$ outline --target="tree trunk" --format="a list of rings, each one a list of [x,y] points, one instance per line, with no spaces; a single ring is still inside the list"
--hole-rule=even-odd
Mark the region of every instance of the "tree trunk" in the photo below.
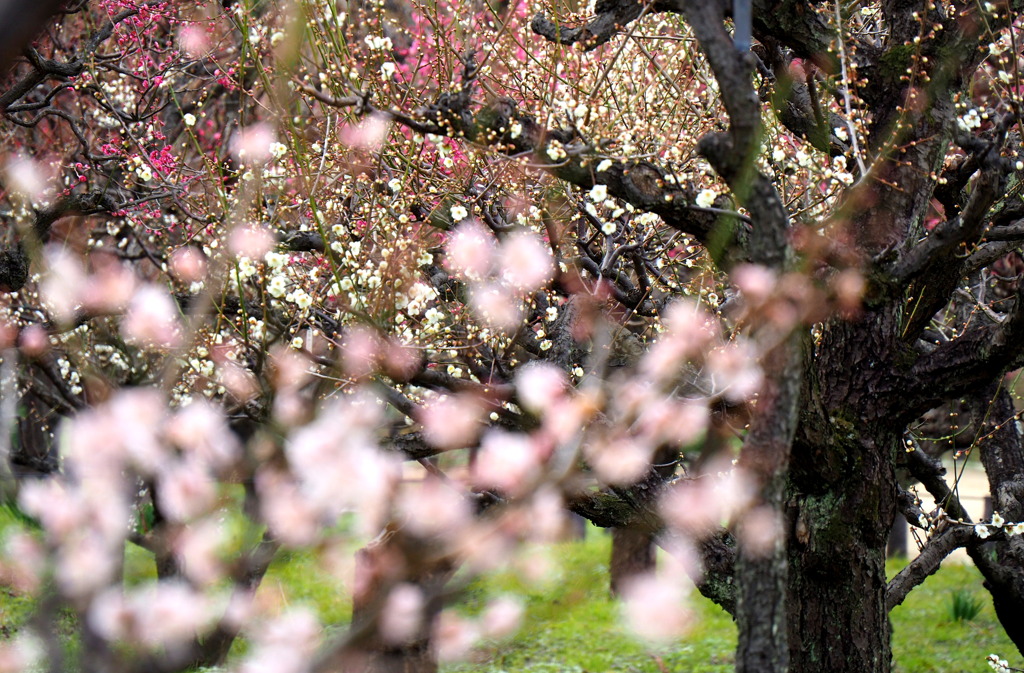
[[[622,589],[631,577],[654,570],[656,566],[656,553],[652,538],[649,533],[629,528],[614,528],[612,532],[612,542],[610,566],[610,591],[613,596],[619,596]]]

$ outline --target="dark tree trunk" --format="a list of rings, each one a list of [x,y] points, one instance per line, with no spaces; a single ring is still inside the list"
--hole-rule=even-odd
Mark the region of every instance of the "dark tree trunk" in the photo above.
[[[885,551],[896,510],[897,483],[894,462],[902,431],[901,420],[891,418],[877,389],[880,373],[894,369],[893,332],[898,329],[893,313],[881,312],[858,322],[837,321],[827,326],[806,382],[801,423],[794,446],[787,486],[787,515],[791,533],[788,543],[788,588],[787,603],[791,673],[845,672],[888,673],[891,666],[890,628],[886,606]]]
[[[618,596],[625,585],[631,577],[654,570],[656,566],[656,554],[652,536],[647,532],[629,528],[614,528],[612,532],[612,543],[610,565],[610,591],[613,596]]]

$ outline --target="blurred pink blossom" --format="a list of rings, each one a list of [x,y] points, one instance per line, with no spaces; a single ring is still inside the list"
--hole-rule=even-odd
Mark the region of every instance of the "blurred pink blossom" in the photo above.
[[[622,610],[628,627],[638,636],[643,639],[658,642],[665,642],[677,639],[686,633],[693,623],[694,615],[688,604],[686,593],[677,579],[659,577],[652,573],[632,577],[625,582],[622,592]]]
[[[267,227],[253,224],[237,227],[230,232],[228,243],[228,249],[235,255],[239,257],[246,257],[253,260],[261,260],[266,253],[272,250],[276,242],[274,237]]]
[[[742,264],[733,269],[730,275],[732,281],[752,305],[761,305],[774,291],[777,280],[775,273],[766,267],[752,264]]]
[[[433,639],[438,659],[442,662],[458,661],[467,657],[479,637],[479,630],[473,622],[449,610],[445,610],[438,620],[434,630]]]
[[[257,164],[264,163],[271,158],[271,146],[276,140],[276,136],[272,126],[264,121],[240,129],[231,139],[230,147],[232,155],[242,163],[253,163]]]
[[[514,635],[520,628],[525,611],[522,602],[514,597],[504,596],[491,601],[485,609],[481,619],[481,635],[486,638],[495,639],[502,639]]]
[[[494,489],[513,496],[520,494],[540,475],[540,462],[536,446],[529,436],[500,430],[490,430],[483,438],[480,449],[473,467],[472,479],[475,486],[486,489]]]
[[[181,343],[182,335],[178,319],[180,312],[178,307],[164,288],[151,284],[144,284],[137,289],[129,303],[128,310],[122,322],[122,331],[128,340],[140,346],[152,346],[164,348],[171,348]]]
[[[201,462],[195,458],[188,458],[165,463],[158,473],[156,493],[159,506],[168,519],[177,522],[185,522],[207,512],[215,502],[217,494],[216,482]]]
[[[391,124],[386,118],[378,114],[374,114],[355,124],[344,123],[339,130],[339,140],[345,145],[366,150],[374,151],[379,149],[387,138]]]
[[[496,329],[504,331],[510,331],[519,325],[522,317],[522,313],[519,298],[509,292],[508,288],[492,283],[484,283],[472,287],[470,294],[470,304],[475,314],[487,324]]]
[[[758,392],[762,383],[762,371],[757,362],[757,355],[753,344],[745,340],[736,340],[714,349],[707,354],[706,361],[707,366],[706,373],[713,384],[715,392],[734,402],[740,402],[751,398]]]
[[[592,442],[586,449],[587,461],[601,480],[606,483],[616,485],[626,485],[634,483],[644,475],[650,466],[652,448],[639,442],[634,438],[620,435]]]
[[[422,625],[424,608],[426,602],[422,590],[414,584],[406,583],[400,583],[391,589],[381,612],[379,620],[379,629],[381,637],[389,644],[399,644],[410,641],[416,637]]]
[[[448,268],[461,278],[469,280],[482,280],[489,272],[495,250],[494,236],[478,220],[466,220],[459,224],[449,238],[446,245],[446,263]]]
[[[550,249],[533,233],[523,231],[514,233],[506,237],[500,247],[498,264],[503,279],[518,290],[524,292],[531,292],[540,288],[554,276],[554,265]]]
[[[545,362],[534,362],[522,367],[517,370],[515,378],[517,398],[523,407],[532,413],[543,416],[547,413],[555,411],[560,402],[564,400],[569,389],[569,383],[568,378],[562,369],[553,364]]]
[[[456,491],[455,486],[443,482],[436,478],[428,477],[419,482],[404,484],[397,499],[396,507],[410,532],[423,537],[438,536],[449,538],[459,535],[472,519],[472,512],[466,495]]]
[[[189,245],[175,250],[171,257],[170,266],[172,272],[180,281],[191,283],[203,280],[208,272],[208,266],[205,254],[197,246]]]
[[[482,423],[484,412],[481,402],[476,396],[466,394],[462,395],[444,395],[430,401],[420,408],[416,417],[423,426],[424,438],[431,444],[442,449],[451,449],[464,448],[475,442],[483,427]]]

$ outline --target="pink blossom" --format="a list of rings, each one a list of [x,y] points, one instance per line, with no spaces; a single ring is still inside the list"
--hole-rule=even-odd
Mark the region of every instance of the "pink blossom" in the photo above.
[[[391,124],[383,115],[371,115],[357,124],[344,124],[339,130],[339,138],[342,143],[350,147],[373,151],[380,149],[387,137]]]
[[[315,615],[308,608],[291,608],[286,612],[262,625],[252,637],[252,648],[239,667],[239,673],[302,673],[309,669],[309,663],[320,642],[321,627]]]
[[[563,370],[553,364],[544,362],[535,362],[520,368],[516,373],[515,377],[517,397],[523,407],[534,414],[543,415],[554,410],[560,402],[565,399],[569,386],[568,378]]]
[[[764,302],[774,290],[777,280],[775,273],[766,267],[752,264],[741,264],[731,272],[731,279],[736,286],[752,304],[758,305]]]
[[[141,346],[153,346],[163,348],[169,348],[179,345],[182,339],[178,318],[180,311],[165,289],[152,284],[144,284],[137,289],[129,304],[127,312],[122,322],[122,331],[127,339]]]
[[[496,639],[502,639],[514,635],[520,628],[525,610],[521,601],[513,597],[505,596],[491,601],[485,609],[481,619],[482,625],[482,635],[487,638]]]
[[[241,257],[247,257],[254,260],[262,259],[265,254],[273,249],[276,242],[274,236],[266,227],[258,225],[248,225],[235,228],[229,235],[228,248],[235,255]]]
[[[420,408],[417,418],[423,427],[425,439],[431,444],[442,449],[450,449],[465,448],[475,441],[481,430],[484,410],[479,399],[471,395],[443,395]]]
[[[638,636],[646,640],[664,642],[679,638],[687,632],[693,623],[694,615],[687,602],[687,596],[679,582],[649,573],[631,578],[625,582],[622,592],[622,609],[628,626]]]
[[[166,438],[201,462],[214,468],[222,468],[228,466],[237,458],[240,449],[237,437],[230,429],[222,412],[219,408],[205,401],[197,401],[178,411],[166,425],[165,432]]]
[[[172,548],[179,565],[190,580],[202,586],[210,586],[222,579],[226,569],[221,556],[223,543],[228,537],[228,532],[222,523],[210,518],[206,518],[187,526],[182,527],[173,538]]]
[[[473,483],[478,487],[487,489],[492,488],[511,495],[521,494],[540,473],[540,462],[536,447],[527,435],[510,433],[500,430],[490,430],[484,437],[472,472]]]
[[[23,155],[18,155],[7,159],[4,168],[4,182],[10,191],[23,197],[30,202],[38,203],[45,202],[52,195],[55,176],[53,168],[31,157]]]
[[[164,465],[158,474],[156,494],[161,510],[169,520],[179,522],[186,521],[206,512],[213,504],[217,496],[216,483],[208,472],[199,461],[193,458],[175,461]]]
[[[708,376],[714,386],[715,392],[734,402],[744,401],[750,398],[760,389],[762,381],[762,373],[756,359],[756,354],[752,342],[738,340],[726,344],[709,352],[706,358]]]
[[[479,633],[474,623],[462,617],[451,611],[446,610],[440,616],[434,630],[433,638],[438,658],[441,662],[457,661],[466,657],[479,637]]]
[[[748,510],[742,517],[739,524],[737,533],[739,542],[750,556],[767,556],[771,554],[775,545],[780,543],[784,535],[783,524],[779,515],[771,506],[763,505]]]
[[[210,50],[209,40],[204,29],[198,25],[190,24],[181,27],[178,34],[178,42],[184,52],[191,58],[203,58]]]
[[[205,254],[199,248],[189,245],[175,250],[171,257],[170,266],[173,274],[182,281],[192,283],[204,280],[208,271],[208,266]]]
[[[650,466],[651,448],[640,443],[633,438],[626,436],[616,436],[592,443],[586,450],[587,460],[599,478],[606,483],[616,485],[626,485],[634,483],[644,475]]]
[[[490,269],[495,247],[493,235],[477,220],[473,219],[464,221],[456,228],[449,238],[446,247],[446,264],[448,268],[460,277],[471,280],[479,280],[485,277]]]
[[[88,279],[81,292],[81,301],[84,308],[93,313],[113,313],[121,311],[128,305],[136,286],[136,278],[130,270],[114,258],[94,254],[96,270]]]
[[[486,283],[471,287],[470,302],[473,312],[487,324],[496,329],[504,331],[510,331],[519,325],[522,315],[519,298],[510,293],[507,288],[497,284]]]
[[[442,482],[435,478],[429,477],[418,483],[405,484],[401,490],[396,504],[396,508],[409,531],[415,535],[426,537],[439,536],[450,538],[460,534],[470,521],[472,514],[466,494],[457,492],[453,485]]]
[[[44,302],[58,321],[65,323],[73,320],[81,304],[81,292],[86,283],[86,273],[79,259],[62,246],[48,245],[43,252],[47,266],[40,288],[40,293]]]
[[[498,254],[498,265],[501,269],[503,279],[522,292],[531,292],[540,288],[552,278],[554,273],[554,265],[550,250],[535,234],[527,232],[518,232],[510,235],[503,241]]]
[[[231,154],[241,162],[259,164],[264,163],[271,158],[271,145],[277,140],[272,126],[267,123],[257,123],[250,126],[240,129],[231,140]]]
[[[390,592],[379,617],[379,631],[382,638],[388,643],[397,644],[407,642],[416,637],[422,625],[424,608],[426,602],[422,590],[414,584],[406,583],[399,583]]]
[[[361,379],[366,377],[373,373],[378,364],[382,346],[381,341],[376,332],[366,328],[352,327],[345,336],[342,355],[345,371],[351,376]]]

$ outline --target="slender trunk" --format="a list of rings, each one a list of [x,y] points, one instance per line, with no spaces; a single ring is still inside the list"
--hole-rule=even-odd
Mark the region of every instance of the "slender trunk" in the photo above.
[[[656,566],[656,556],[652,537],[648,532],[627,528],[614,528],[612,532],[612,544],[610,566],[610,591],[613,596],[619,595],[624,585],[631,577],[654,570]]]

